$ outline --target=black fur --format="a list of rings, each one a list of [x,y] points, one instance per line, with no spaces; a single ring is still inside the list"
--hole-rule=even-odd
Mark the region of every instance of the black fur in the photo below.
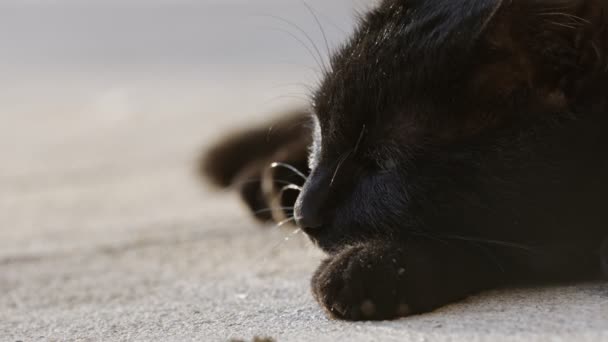
[[[295,219],[312,240],[330,255],[313,276],[312,286],[316,299],[333,316],[345,319],[385,319],[426,312],[476,292],[509,283],[528,281],[566,281],[600,278],[602,267],[608,275],[608,241],[608,215],[604,198],[608,190],[608,28],[608,0],[386,0],[363,18],[355,34],[333,57],[331,66],[313,99],[314,131],[302,126],[298,134],[288,133],[280,146],[289,146],[277,161],[289,160],[289,150],[303,151],[314,137],[309,158],[310,174],[295,205]],[[226,186],[237,172],[223,170],[243,153],[221,147],[206,164],[218,169],[210,172]],[[246,135],[236,143],[257,147],[263,156],[229,169],[259,173],[275,154],[260,140]],[[258,202],[272,204],[268,191]],[[302,153],[293,162],[304,165]],[[283,204],[293,204],[293,198]]]

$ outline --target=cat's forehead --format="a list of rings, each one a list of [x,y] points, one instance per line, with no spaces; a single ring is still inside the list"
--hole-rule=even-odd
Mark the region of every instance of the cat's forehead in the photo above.
[[[331,69],[325,76],[314,97],[314,110],[323,129],[325,141],[353,145],[363,127],[384,138],[407,132],[420,132],[438,141],[445,141],[472,136],[511,117],[521,116],[534,106],[536,111],[551,113],[567,110],[569,105],[562,84],[563,77],[582,67],[590,68],[605,67],[605,56],[601,50],[605,45],[605,0],[512,0],[384,0],[379,7],[364,18],[351,38],[332,58]],[[555,12],[555,2],[563,3],[560,12]]]
[[[458,1],[450,0],[391,0],[382,2],[379,7],[364,18],[350,40],[333,56],[331,72],[327,73],[314,98],[315,111],[322,122],[342,120],[351,122],[355,131],[362,125],[365,117],[382,114],[389,115],[406,107],[422,106],[424,96],[430,99],[437,96],[437,90],[454,82],[459,77],[462,70],[470,61],[472,48],[480,32],[494,14],[499,4],[498,0],[479,1],[471,0]]]
[[[469,62],[471,50],[477,39],[497,10],[500,2],[496,0],[479,1],[473,0],[456,1],[452,0],[391,0],[384,2],[362,20],[358,28],[351,38],[332,58],[331,71],[327,75],[317,95],[317,103],[320,105],[341,95],[370,96],[376,90],[392,85],[404,91],[420,89],[426,85],[449,80],[462,64]],[[387,80],[394,84],[386,84]]]

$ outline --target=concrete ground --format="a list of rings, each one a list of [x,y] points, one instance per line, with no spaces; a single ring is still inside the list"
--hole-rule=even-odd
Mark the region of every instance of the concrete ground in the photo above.
[[[0,8],[0,51],[4,57],[0,65],[0,209],[0,341],[222,341],[267,336],[284,341],[608,341],[608,283],[591,283],[542,288],[491,291],[430,314],[390,322],[350,323],[328,320],[309,294],[308,277],[323,256],[300,235],[289,229],[259,228],[232,194],[214,192],[197,182],[192,166],[200,148],[219,136],[224,129],[263,119],[265,115],[297,103],[285,84],[308,78],[307,72],[280,64],[280,58],[251,65],[214,57],[206,50],[188,49],[200,34],[203,46],[219,44],[208,30],[209,21],[187,16],[194,13],[215,21],[229,20],[219,15],[240,1],[208,2],[192,7],[162,4],[157,9],[134,0],[127,3],[138,8],[140,24],[132,26],[125,3],[110,1],[92,11],[64,0],[54,7],[42,1]],[[260,1],[286,17],[299,15],[303,8],[281,9],[280,1]],[[268,57],[251,51],[251,60],[269,58],[283,45],[272,41]],[[320,10],[336,22],[343,23],[337,7]],[[156,44],[172,45],[173,55],[168,56]],[[192,54],[211,59],[206,61],[184,59]],[[137,51],[128,49],[134,41],[142,44]],[[142,39],[152,34],[159,41]],[[310,1],[322,8],[322,1]]]

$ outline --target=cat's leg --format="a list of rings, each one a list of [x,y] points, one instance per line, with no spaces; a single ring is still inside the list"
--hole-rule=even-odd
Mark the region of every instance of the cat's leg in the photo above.
[[[308,147],[311,139],[311,132],[309,114],[302,110],[284,114],[282,118],[256,127],[231,134],[213,146],[205,152],[201,160],[200,167],[201,174],[221,188],[230,188],[238,192],[256,218],[263,221],[278,220],[283,216],[289,216],[298,194],[295,187],[289,184],[300,186],[305,180],[294,169],[305,175],[308,173],[307,158]],[[282,164],[275,167],[271,165],[278,162]]]
[[[412,240],[402,243],[376,241],[352,246],[324,261],[312,277],[312,290],[316,299],[332,317],[350,320],[383,320],[423,313],[464,298],[479,291],[497,286],[500,282],[501,272],[500,266],[486,254],[465,244],[436,241]]]

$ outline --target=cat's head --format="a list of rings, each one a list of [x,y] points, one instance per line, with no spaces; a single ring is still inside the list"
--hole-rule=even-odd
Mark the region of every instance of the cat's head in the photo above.
[[[605,110],[606,104],[600,87],[607,84],[608,48],[606,28],[608,0],[385,0],[362,20],[350,40],[333,56],[331,66],[314,97],[315,134],[310,157],[311,174],[296,204],[295,216],[298,223],[323,249],[331,252],[346,244],[377,237],[400,238],[415,234],[428,235],[459,227],[474,230],[498,220],[507,220],[526,213],[522,203],[540,190],[551,192],[551,187],[530,174],[547,171],[547,160],[554,162],[566,174],[570,165],[580,161],[573,157],[560,158],[595,141],[594,127],[581,118],[585,112]],[[508,207],[503,216],[494,214]],[[560,143],[571,138],[567,146]]]

